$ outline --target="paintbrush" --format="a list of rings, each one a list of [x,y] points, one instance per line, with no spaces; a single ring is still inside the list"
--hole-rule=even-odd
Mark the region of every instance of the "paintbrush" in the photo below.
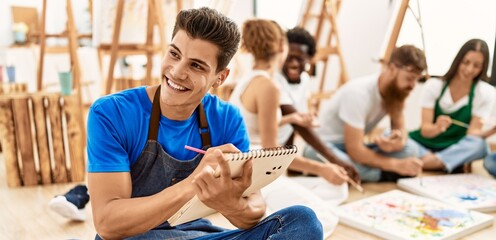
[[[420,186],[423,186],[423,182],[422,175],[423,170],[421,168],[421,171],[418,176],[419,180]]]
[[[451,119],[452,124],[462,127],[467,128],[469,127],[469,124],[465,123],[455,119]]]

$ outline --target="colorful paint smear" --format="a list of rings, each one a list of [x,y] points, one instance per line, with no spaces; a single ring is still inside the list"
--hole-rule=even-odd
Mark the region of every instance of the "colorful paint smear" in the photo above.
[[[436,199],[446,203],[469,209],[485,212],[490,212],[496,210],[496,180],[474,174],[453,174],[449,175],[431,176],[422,177],[422,185],[419,178],[406,178],[398,180],[398,186],[401,188],[416,194]]]
[[[341,222],[386,239],[453,239],[470,233],[472,230],[491,225],[493,218],[492,216],[469,210],[452,207],[438,201],[397,190],[395,190],[384,193],[340,206],[336,210]]]

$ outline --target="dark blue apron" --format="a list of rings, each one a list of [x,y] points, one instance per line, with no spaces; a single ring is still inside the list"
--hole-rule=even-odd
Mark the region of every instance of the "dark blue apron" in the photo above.
[[[160,85],[156,91],[153,102],[147,143],[136,163],[131,167],[132,189],[132,198],[150,196],[162,191],[166,188],[173,185],[189,176],[195,169],[204,155],[198,154],[193,159],[183,161],[175,159],[166,152],[157,140],[161,114],[160,105]],[[207,219],[201,219],[172,227],[166,222],[147,232],[127,239],[169,239],[180,240],[191,239],[215,232],[225,231],[225,229],[214,226]],[[210,136],[208,128],[208,124],[202,104],[197,107],[198,114],[199,130],[202,140],[202,149],[206,150],[210,145]]]

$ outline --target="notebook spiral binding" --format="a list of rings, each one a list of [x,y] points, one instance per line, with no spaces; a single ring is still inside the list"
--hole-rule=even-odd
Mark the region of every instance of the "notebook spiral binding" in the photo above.
[[[239,153],[230,153],[231,159],[231,161],[244,161],[244,160],[260,158],[265,157],[270,157],[291,154],[296,153],[298,150],[296,145],[286,145],[284,146],[276,147],[272,148],[268,148],[254,149],[247,152]]]

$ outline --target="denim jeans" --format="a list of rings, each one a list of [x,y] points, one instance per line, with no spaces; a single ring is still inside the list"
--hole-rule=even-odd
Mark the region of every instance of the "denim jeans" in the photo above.
[[[235,240],[269,239],[274,240],[278,239],[285,240],[289,240],[293,239],[298,240],[323,240],[323,230],[320,222],[313,211],[307,207],[297,205],[282,209],[270,215],[253,227],[246,230],[232,230],[216,233],[209,234],[195,239],[208,240],[224,239]]]
[[[377,182],[381,180],[382,170],[378,168],[367,166],[352,160],[346,152],[344,143],[338,143],[326,142],[326,146],[341,160],[349,164],[353,164],[359,173],[362,181],[367,182]],[[415,145],[408,144],[408,142],[402,150],[390,153],[384,152],[375,144],[365,144],[369,149],[382,155],[399,159],[416,156],[417,149]],[[315,160],[320,159],[317,155],[317,151],[311,147],[307,145],[304,149],[303,156]]]
[[[485,157],[483,165],[486,170],[494,177],[496,177],[496,152],[494,152],[489,154]]]
[[[478,159],[482,159],[487,156],[488,152],[488,146],[484,139],[476,136],[467,135],[458,142],[444,149],[439,151],[432,151],[412,139],[408,139],[409,143],[416,145],[418,150],[417,155],[420,158],[431,152],[434,152],[437,158],[441,160],[444,164],[447,172],[451,172],[457,167],[462,165],[473,161]],[[488,163],[488,166],[492,167],[492,171],[495,172],[496,168],[495,164]]]

